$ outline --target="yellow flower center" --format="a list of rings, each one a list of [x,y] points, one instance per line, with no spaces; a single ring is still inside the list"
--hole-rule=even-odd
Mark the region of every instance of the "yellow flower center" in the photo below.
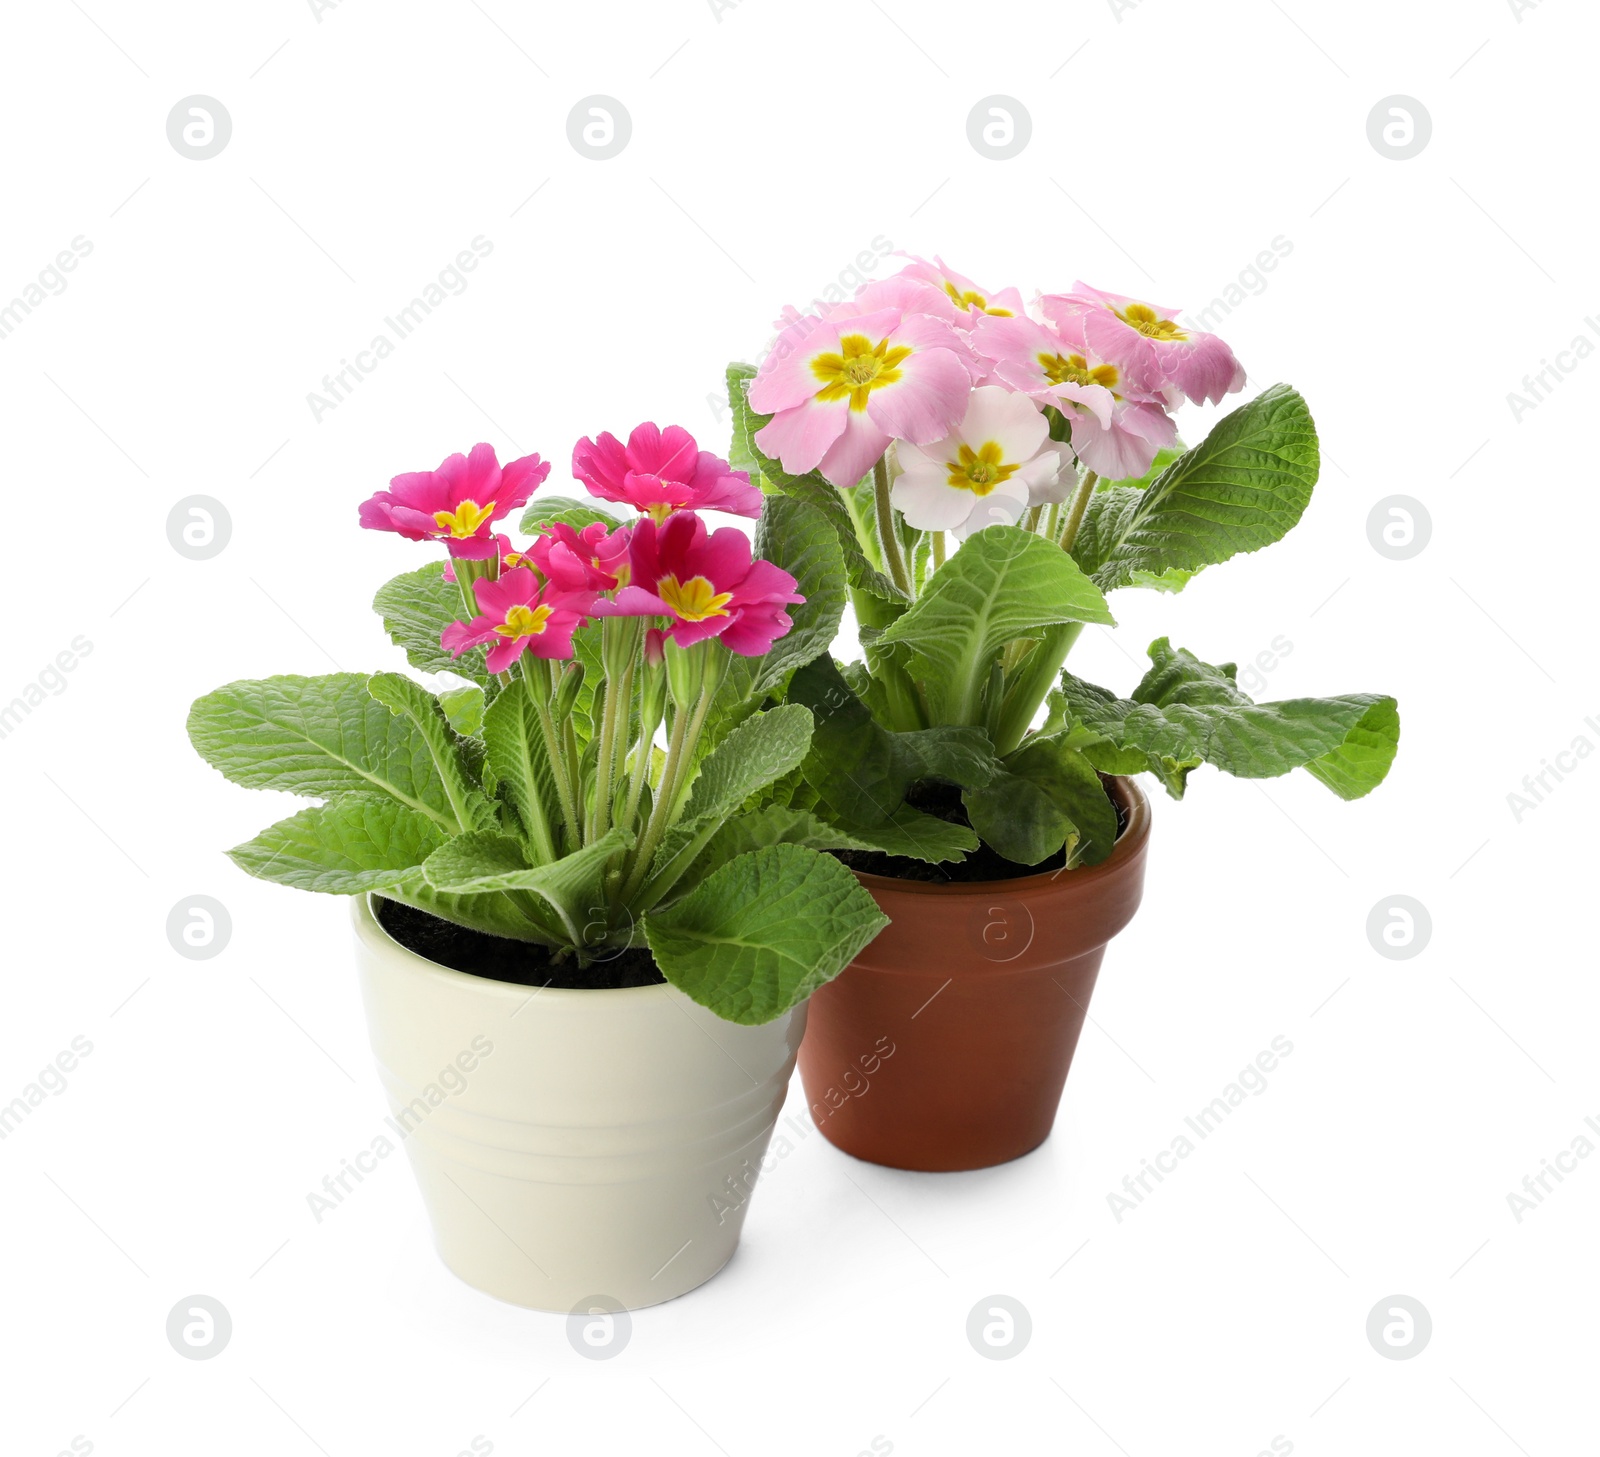
[[[969,490],[981,498],[991,493],[996,485],[1006,480],[1019,469],[1019,464],[1005,464],[1003,448],[997,442],[987,441],[975,452],[966,444],[961,445],[958,460],[948,464],[949,474],[947,484],[954,489]]]
[[[840,354],[820,354],[810,362],[813,375],[824,384],[815,396],[818,401],[830,403],[848,398],[851,410],[864,412],[870,392],[901,380],[903,375],[898,367],[913,351],[909,346],[890,346],[887,339],[880,340],[875,346],[863,335],[853,334],[840,337]]]
[[[1167,341],[1176,340],[1186,340],[1188,336],[1175,320],[1161,319],[1151,307],[1141,303],[1131,303],[1124,309],[1112,309],[1114,315],[1146,337]]]
[[[496,633],[507,638],[516,639],[541,635],[545,630],[553,609],[543,605],[533,608],[519,603],[509,609],[503,623],[493,628]]]
[[[654,592],[683,620],[697,622],[713,617],[727,616],[726,605],[732,598],[732,593],[716,593],[713,585],[706,577],[697,575],[682,583],[673,575],[668,574],[658,581]]]
[[[464,500],[457,505],[454,511],[440,511],[433,514],[436,525],[455,539],[465,539],[474,536],[481,525],[492,517],[496,503],[492,500],[482,507],[472,500]]]
[[[1082,385],[1099,385],[1113,391],[1120,378],[1118,369],[1114,365],[1104,364],[1091,368],[1082,354],[1065,355],[1040,353],[1036,360],[1052,384],[1071,383]]]
[[[975,307],[988,315],[1000,317],[1013,317],[1013,311],[1000,307],[990,308],[985,297],[975,291],[962,291],[953,282],[946,280],[944,284],[944,292],[961,308]]]

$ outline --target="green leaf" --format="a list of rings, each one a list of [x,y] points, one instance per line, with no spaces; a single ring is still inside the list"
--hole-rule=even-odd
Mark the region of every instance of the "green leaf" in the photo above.
[[[1306,770],[1342,799],[1351,800],[1363,797],[1383,781],[1397,754],[1400,729],[1398,707],[1394,698],[1384,697],[1377,700],[1336,749],[1306,764]]]
[[[519,531],[525,534],[537,534],[544,525],[551,522],[564,522],[580,532],[584,527],[597,522],[604,523],[609,529],[624,524],[615,516],[600,507],[593,497],[579,498],[551,495],[535,497],[528,506],[519,523]]]
[[[1234,665],[1211,666],[1162,638],[1151,645],[1152,667],[1128,700],[1064,674],[1062,696],[1076,726],[1095,735],[1125,764],[1130,753],[1142,754],[1173,797],[1181,799],[1189,771],[1204,761],[1242,779],[1276,777],[1304,766],[1339,796],[1353,800],[1371,791],[1385,776],[1399,744],[1399,714],[1393,698],[1365,693],[1256,704],[1237,688]],[[1100,769],[1107,768],[1093,746],[1084,750]]]
[[[487,769],[496,782],[496,793],[510,805],[531,858],[537,863],[557,858],[553,827],[560,823],[559,798],[528,681],[520,675],[496,697],[484,713],[483,736]]]
[[[409,808],[423,812],[448,831],[457,824],[425,738],[410,719],[396,716],[370,695],[364,675],[343,673],[318,677],[285,676],[234,682],[202,697],[191,708],[186,728],[198,754],[232,781],[248,788],[279,790],[322,800],[348,793],[383,791]]]
[[[1146,489],[1125,485],[1094,494],[1072,554],[1103,591],[1129,585],[1159,585],[1176,591],[1172,571],[1190,573],[1278,541],[1301,519],[1319,474],[1320,458],[1315,428],[1305,401],[1290,386],[1278,384],[1222,419],[1202,443],[1175,461]]]
[[[425,673],[450,673],[485,686],[490,681],[482,649],[473,649],[456,658],[440,646],[441,633],[453,622],[466,619],[466,610],[458,584],[443,581],[441,564],[435,562],[394,578],[379,589],[372,603],[392,641],[403,648],[411,666]]]
[[[808,811],[780,805],[770,805],[758,810],[738,815],[717,826],[679,885],[685,886],[698,881],[737,856],[778,844],[797,844],[813,850],[853,849],[860,850],[875,849],[875,845],[822,820]]]
[[[680,818],[680,825],[708,818],[723,818],[738,808],[749,797],[800,764],[811,742],[814,715],[803,704],[789,703],[752,716],[728,733],[701,765]]]
[[[547,923],[527,913],[509,893],[453,895],[438,892],[428,885],[419,868],[415,876],[383,890],[384,898],[407,905],[468,929],[495,936],[558,948],[567,944],[565,932],[553,915]]]
[[[1069,746],[1067,733],[1049,738],[1032,737],[1003,761],[1002,772],[985,787],[965,792],[962,799],[973,825],[985,843],[1008,860],[1033,866],[1066,847],[1068,864],[1097,864],[1111,854],[1117,835],[1117,814],[1094,767],[1079,749]]]
[[[607,912],[602,880],[612,858],[632,844],[632,833],[613,828],[605,836],[550,864],[528,865],[518,839],[488,831],[456,836],[431,854],[422,867],[428,883],[438,892],[465,894],[499,891],[527,891],[540,898],[556,913],[572,946],[582,948],[587,945],[583,929]]]
[[[758,696],[777,686],[791,671],[827,651],[837,633],[847,598],[845,569],[835,530],[820,511],[801,500],[784,496],[767,497],[754,536],[754,553],[794,575],[805,602],[789,608],[793,626],[757,665],[752,689]]]
[[[426,742],[460,830],[486,829],[497,824],[498,816],[493,802],[484,794],[469,769],[460,739],[452,728],[438,699],[412,680],[398,673],[378,673],[368,680],[368,692],[395,714],[411,721]]]
[[[755,366],[737,363],[728,365],[726,377],[733,422],[733,438],[729,461],[735,468],[749,470],[753,481],[759,478],[769,490],[803,501],[821,513],[834,532],[849,585],[890,602],[906,602],[910,598],[887,576],[878,570],[862,549],[851,512],[842,492],[814,471],[798,477],[785,471],[779,462],[762,454],[753,437],[773,418],[752,412],[747,399],[748,382],[758,373]]]
[[[903,803],[889,818],[870,825],[853,825],[848,831],[861,847],[878,850],[890,855],[915,859],[934,864],[958,861],[979,847],[979,836],[968,826],[919,811]]]
[[[407,881],[420,881],[420,864],[449,838],[433,819],[380,794],[349,794],[325,805],[304,809],[228,852],[235,864],[255,877],[303,890],[348,895],[398,886]]]
[[[888,921],[851,872],[833,857],[793,844],[778,844],[730,859],[674,905],[652,912],[644,922],[646,938],[664,976],[688,995],[726,1020],[748,1025],[772,1021],[843,970]]]
[[[802,765],[805,778],[816,792],[830,820],[873,848],[937,863],[957,858],[978,845],[971,832],[915,810],[904,803],[907,790],[920,779],[938,778],[962,785],[984,783],[995,771],[993,751],[983,731],[975,727],[950,727],[898,733],[883,728],[854,694],[831,659],[823,655],[796,672],[789,685],[788,700],[810,707],[815,720],[811,749]]]
[[[664,837],[651,865],[651,880],[643,901],[647,906],[654,903],[677,881],[721,822],[740,809],[746,800],[800,765],[810,744],[813,724],[811,711],[796,702],[754,715],[727,733],[702,763],[679,818]]]
[[[935,573],[918,601],[882,633],[879,644],[903,643],[914,652],[913,673],[923,680],[931,718],[942,723],[976,723],[990,668],[1006,644],[1045,626],[1070,622],[1114,622],[1100,591],[1060,547],[1019,527],[995,525],[976,533]]]
[[[437,695],[439,704],[453,730],[462,737],[475,737],[481,733],[485,706],[485,695],[483,690],[474,685],[445,691]]]

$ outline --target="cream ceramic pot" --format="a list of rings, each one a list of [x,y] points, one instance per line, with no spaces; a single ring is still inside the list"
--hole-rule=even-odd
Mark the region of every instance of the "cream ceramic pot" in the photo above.
[[[373,1048],[392,1114],[390,1127],[403,1136],[444,1263],[466,1283],[513,1304],[551,1311],[647,1306],[682,1295],[710,1278],[731,1258],[804,1031],[805,1005],[766,1025],[750,1027],[727,1023],[668,985],[600,991],[531,988],[448,970],[404,948],[380,927],[366,895],[352,900],[361,984]]]

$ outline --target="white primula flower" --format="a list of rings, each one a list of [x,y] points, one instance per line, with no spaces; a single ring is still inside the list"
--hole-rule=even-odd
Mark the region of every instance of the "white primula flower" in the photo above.
[[[896,454],[901,473],[892,486],[892,502],[915,529],[952,532],[962,539],[992,524],[1015,524],[1031,504],[1058,498],[1063,472],[1071,474],[1070,451],[1049,440],[1047,419],[1027,396],[995,386],[981,386],[972,390],[963,420],[949,436],[925,447],[897,441]]]

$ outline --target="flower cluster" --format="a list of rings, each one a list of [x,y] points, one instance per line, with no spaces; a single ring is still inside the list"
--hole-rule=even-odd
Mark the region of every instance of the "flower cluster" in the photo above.
[[[594,619],[612,617],[652,619],[646,626],[652,658],[666,641],[684,648],[714,638],[740,656],[761,656],[792,627],[786,606],[803,601],[792,575],[752,555],[749,537],[735,526],[710,531],[697,511],[707,509],[752,517],[760,513],[760,490],[724,460],[700,449],[686,430],[646,423],[635,429],[625,445],[607,432],[574,447],[572,473],[599,499],[627,504],[641,514],[631,523],[592,521],[579,527],[557,518],[543,524],[533,543],[518,549],[494,528],[511,510],[524,506],[551,469],[536,453],[501,466],[487,443],[448,458],[434,471],[402,474],[360,506],[360,525],[445,545],[452,560],[446,576],[459,581],[471,620],[449,624],[440,645],[455,655],[486,646],[488,671],[507,672],[526,653],[541,659],[572,659],[574,632]]]
[[[750,407],[771,420],[754,436],[758,447],[794,474],[818,471],[837,487],[853,487],[870,472],[893,473],[892,501],[914,528],[965,535],[995,522],[1017,522],[1030,507],[1061,502],[1078,483],[1078,467],[1110,480],[1141,476],[1178,435],[1171,413],[1184,401],[1216,403],[1245,384],[1245,372],[1223,340],[1182,323],[1176,310],[1077,284],[1070,293],[1040,295],[1028,306],[1014,287],[993,292],[933,261],[914,258],[898,275],[864,284],[854,298],[813,316],[786,310],[776,343],[749,389]]]

